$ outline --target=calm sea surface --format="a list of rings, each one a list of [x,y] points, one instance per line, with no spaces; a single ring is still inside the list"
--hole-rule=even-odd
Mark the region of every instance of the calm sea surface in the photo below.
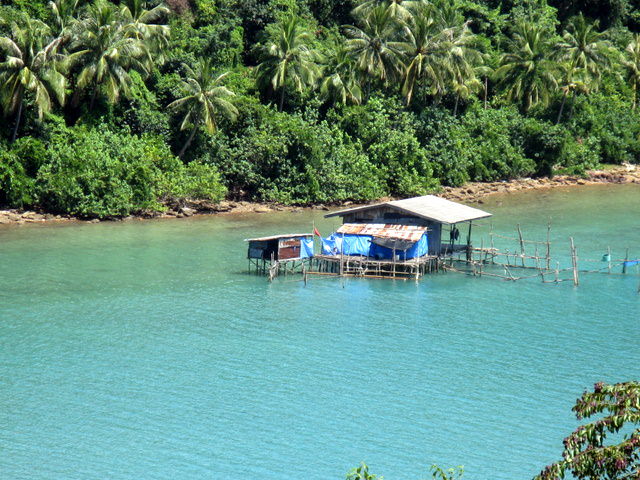
[[[576,425],[570,410],[577,395],[597,381],[616,382],[640,378],[640,279],[634,266],[630,276],[585,275],[577,289],[570,284],[544,285],[535,280],[512,283],[451,273],[425,277],[421,282],[312,278],[307,286],[291,277],[269,284],[263,277],[247,276],[244,237],[310,229],[313,218],[324,235],[338,223],[321,217],[324,211],[143,222],[0,228],[0,479],[339,479],[362,459],[387,480],[416,480],[428,477],[429,465],[465,465],[466,479],[528,479],[560,455],[562,438]],[[582,258],[600,259],[610,244],[617,259],[630,247],[632,256],[640,256],[640,186],[618,186],[536,192],[492,198],[480,207],[493,212],[494,232],[512,236],[519,221],[527,238],[545,239],[547,219],[552,218],[553,255],[567,262],[569,234],[574,236]],[[490,230],[488,220],[475,234],[475,243]],[[514,248],[515,244],[503,239],[499,246]]]

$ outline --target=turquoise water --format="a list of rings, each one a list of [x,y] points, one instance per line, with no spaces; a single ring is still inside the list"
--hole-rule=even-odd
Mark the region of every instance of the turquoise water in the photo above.
[[[363,459],[387,480],[427,478],[429,465],[465,465],[466,479],[528,479],[560,455],[562,439],[576,424],[569,410],[578,394],[598,380],[613,382],[640,378],[639,276],[582,276],[582,285],[543,285],[538,281],[506,282],[451,273],[427,277],[419,283],[404,281],[312,278],[307,286],[289,277],[270,284],[263,278],[247,275],[243,237],[311,228],[313,218],[323,234],[337,223],[322,218],[323,211],[143,222],[13,227],[0,229],[0,477],[4,479],[198,479],[202,478],[337,479]],[[569,234],[574,235],[581,256],[599,258],[610,244],[619,258],[626,246],[640,256],[640,191],[636,185],[562,190],[496,197],[481,206],[494,213],[494,231],[511,236],[518,221],[528,238],[544,238],[548,217],[553,221],[554,255],[567,259]],[[476,233],[488,233],[488,221]]]

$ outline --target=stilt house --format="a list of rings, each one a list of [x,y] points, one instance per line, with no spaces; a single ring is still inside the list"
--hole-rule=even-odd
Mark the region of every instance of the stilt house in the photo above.
[[[329,254],[332,240],[341,245],[333,250],[333,254],[350,255],[357,255],[379,259],[407,260],[427,256],[438,257],[466,249],[470,245],[472,222],[479,219],[490,217],[490,213],[432,195],[403,199],[332,212],[324,216],[329,217],[342,217],[344,223],[329,240],[328,248],[324,248],[323,254]]]

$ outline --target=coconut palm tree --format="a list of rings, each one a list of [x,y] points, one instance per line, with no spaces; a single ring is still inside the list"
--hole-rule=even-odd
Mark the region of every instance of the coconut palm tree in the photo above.
[[[606,32],[597,32],[597,22],[589,24],[581,13],[572,19],[563,35],[563,40],[557,44],[559,58],[564,61],[568,61],[577,70],[582,70],[588,75],[592,90],[597,89],[603,70],[611,67],[611,43],[605,39]]]
[[[518,25],[513,38],[510,43],[510,52],[502,55],[500,65],[494,74],[501,85],[506,88],[507,98],[511,101],[520,102],[525,111],[538,104],[547,105],[553,93],[557,88],[556,74],[558,69],[557,63],[551,59],[549,33],[542,27],[532,23],[524,22]]]
[[[398,20],[405,20],[411,16],[411,5],[418,2],[414,0],[362,0],[352,11],[353,17],[365,18],[375,9],[379,7],[387,8],[390,16]]]
[[[152,63],[147,44],[142,40],[128,34],[127,24],[123,23],[118,11],[108,2],[99,1],[88,8],[87,15],[77,25],[75,36],[70,45],[70,64],[80,67],[76,82],[77,89],[76,100],[81,91],[91,90],[90,110],[100,92],[104,95],[110,103],[116,103],[121,95],[128,96],[131,79],[128,72],[132,69],[147,75]]]
[[[69,34],[71,27],[76,20],[76,15],[83,0],[56,0],[48,2],[52,12],[52,20],[55,27],[55,34],[58,36],[65,36]]]
[[[129,34],[135,38],[147,42],[149,48],[156,56],[162,53],[162,48],[168,44],[170,30],[169,26],[160,22],[168,16],[171,11],[163,4],[161,4],[151,7],[146,0],[121,0],[121,12],[124,22],[127,23],[126,28]]]
[[[261,62],[257,68],[258,82],[264,88],[271,88],[274,92],[280,90],[279,111],[282,111],[287,86],[292,85],[297,91],[302,92],[305,87],[314,85],[320,73],[317,63],[320,57],[310,45],[312,39],[311,34],[300,25],[300,18],[295,15],[291,15],[279,24],[275,33],[265,46],[260,49]]]
[[[460,96],[466,97],[466,92],[471,90],[476,83],[476,67],[482,62],[482,57],[472,44],[473,36],[462,18],[441,15],[441,11],[431,4],[418,4],[412,9],[413,15],[401,29],[405,41],[400,44],[406,60],[406,68],[404,74],[403,92],[408,106],[411,102],[417,82],[425,82],[432,95],[442,95],[448,86],[453,86]]]
[[[53,108],[52,96],[56,99],[60,105],[64,104],[66,79],[58,69],[62,57],[58,52],[62,41],[60,37],[52,39],[50,28],[42,22],[30,19],[27,15],[20,17],[20,24],[14,21],[10,23],[11,37],[0,37],[0,98],[4,116],[15,115],[15,124],[12,136],[12,143],[16,139],[26,101],[32,100],[37,110],[39,120]]]
[[[235,94],[222,85],[227,73],[216,76],[208,59],[200,59],[193,69],[185,65],[187,79],[181,84],[184,96],[173,102],[167,108],[186,112],[180,127],[182,131],[192,128],[189,136],[178,155],[181,159],[192,141],[198,128],[202,125],[208,133],[212,134],[217,130],[218,117],[222,116],[232,120],[237,117],[238,112],[235,106],[227,99]]]
[[[640,84],[640,34],[635,34],[631,42],[627,46],[623,54],[622,65],[625,71],[625,76],[627,80],[631,85],[633,96],[633,104],[632,109],[635,110],[637,103],[637,95],[638,87]]]
[[[575,63],[569,60],[558,64],[559,69],[558,82],[558,86],[562,94],[562,99],[556,120],[556,124],[560,123],[566,102],[568,97],[576,92],[587,93],[590,91],[590,83],[591,77],[588,75],[586,70],[576,67]]]
[[[347,38],[346,47],[355,60],[359,70],[369,77],[376,78],[385,83],[398,77],[403,68],[401,42],[394,40],[397,30],[397,24],[390,12],[385,6],[377,6],[365,18],[360,21],[360,27],[352,26],[343,27],[344,34]]]
[[[322,96],[336,103],[347,104],[360,104],[362,100],[362,90],[359,83],[357,68],[353,59],[349,54],[348,50],[342,45],[338,45],[329,58],[329,64],[326,68],[328,73],[322,82],[321,87],[321,92]]]

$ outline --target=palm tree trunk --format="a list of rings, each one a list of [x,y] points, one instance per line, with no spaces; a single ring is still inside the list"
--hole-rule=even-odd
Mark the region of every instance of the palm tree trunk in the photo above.
[[[16,121],[15,126],[13,131],[11,143],[15,142],[17,136],[22,115],[23,105],[22,100],[19,104],[18,111],[16,115]]]
[[[454,107],[454,111],[453,114],[455,118],[457,115],[458,108],[459,102],[459,95],[456,95],[456,98]]]
[[[194,126],[187,140],[183,146],[178,154],[179,159],[180,158],[181,160],[185,152],[190,145],[193,140],[194,137],[197,130],[197,125],[194,125]]]
[[[559,110],[556,122],[556,125],[559,124],[561,119],[565,104],[568,94],[568,92],[565,92],[563,96],[562,102]]]
[[[282,112],[283,110],[283,106],[285,94],[285,88],[284,84],[281,88],[281,91],[279,105],[279,111]]]
[[[93,90],[90,102],[90,103],[89,109],[92,113],[94,106],[98,91],[98,87],[96,85],[95,88]]]
[[[568,116],[569,120],[572,118],[575,102],[575,91],[571,96],[571,103]]]
[[[487,107],[487,103],[488,89],[488,78],[489,77],[485,76],[484,85],[484,108],[486,111]]]

